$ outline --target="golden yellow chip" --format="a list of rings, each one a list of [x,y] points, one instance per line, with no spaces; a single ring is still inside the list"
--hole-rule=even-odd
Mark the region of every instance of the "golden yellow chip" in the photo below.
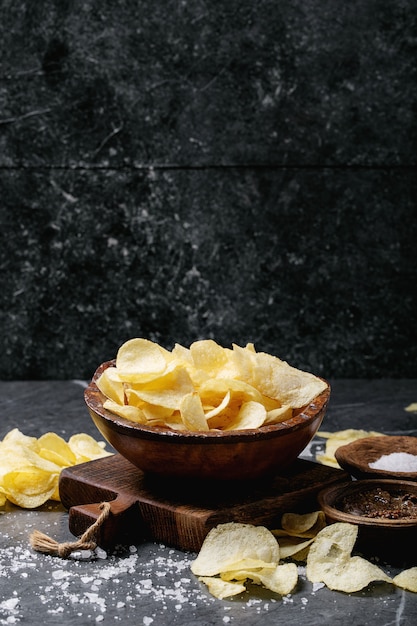
[[[287,420],[292,418],[293,413],[293,409],[289,406],[285,405],[278,408],[270,410],[267,413],[265,421],[265,424],[273,424],[280,423]]]
[[[52,432],[46,433],[39,438],[26,436],[17,429],[12,429],[0,443],[0,502],[3,506],[6,500],[24,508],[37,508],[50,499],[59,500],[58,482],[60,473],[63,468],[81,462],[110,454],[104,450],[104,444],[95,442],[93,438],[83,434],[72,437],[74,449],[60,437]]]
[[[203,582],[207,586],[210,593],[215,597],[219,599],[222,599],[240,594],[246,590],[245,586],[240,583],[236,583],[225,581],[220,578],[210,577],[199,577],[199,581]]]
[[[265,568],[252,568],[238,569],[225,572],[221,572],[220,577],[222,580],[230,582],[235,580],[242,582],[249,579],[256,584],[261,585],[270,590],[281,595],[288,595],[294,589],[297,584],[298,578],[297,566],[293,563],[278,565],[272,565]]]
[[[209,420],[218,415],[227,408],[229,404],[231,396],[228,390],[222,401],[216,406],[210,406],[210,408],[203,407],[205,410],[205,416],[207,420]]]
[[[304,559],[308,553],[308,549],[314,541],[314,538],[306,539],[298,537],[284,536],[280,536],[278,541],[280,548],[280,558],[284,560],[291,557],[297,560],[304,560]]]
[[[131,393],[147,403],[175,410],[180,410],[181,403],[186,396],[194,391],[194,386],[187,370],[183,367],[177,367],[171,371],[157,378],[145,385],[138,386],[132,389]]]
[[[7,499],[6,494],[3,488],[0,485],[0,506],[4,506],[5,504]]]
[[[176,343],[171,352],[148,340],[137,338],[128,341],[119,348],[116,360],[116,366],[107,368],[97,381],[97,385],[106,398],[105,407],[115,414],[139,423],[183,429],[186,421],[189,430],[224,429],[230,430],[256,428],[285,421],[291,418],[295,409],[306,405],[328,385],[310,373],[298,370],[277,358],[265,353],[257,353],[252,343],[242,347],[232,344],[232,349],[222,347],[213,340],[196,341],[186,348]],[[197,412],[194,418],[185,410],[185,419],[178,421],[171,412],[155,414],[152,409],[144,410],[144,404],[181,413],[181,405],[186,408],[191,402],[186,396],[192,397]],[[205,414],[206,428],[196,396],[190,394],[198,394]],[[143,413],[125,408],[131,406],[144,411]]]
[[[264,353],[256,353],[256,364],[254,368],[254,386],[267,396],[278,399],[283,404],[288,405],[294,408],[300,408],[307,405],[327,387],[326,383],[312,374],[295,368],[274,356]]]
[[[34,509],[40,506],[48,500],[56,490],[59,473],[53,474],[47,471],[34,467],[32,468],[23,468],[9,472],[4,475],[2,480],[3,486],[8,498],[12,503],[24,508]]]
[[[404,589],[412,592],[417,593],[417,567],[412,567],[412,568],[404,570],[394,577],[393,581],[395,585]]]
[[[196,368],[203,370],[213,376],[226,365],[228,361],[225,349],[212,340],[201,340],[195,342],[190,345],[190,352],[193,363]]]
[[[193,393],[189,393],[183,397],[180,406],[180,412],[183,423],[188,430],[199,431],[206,431],[209,429],[201,401],[200,396],[195,392]]]
[[[63,438],[52,432],[43,434],[38,440],[39,454],[41,457],[53,462],[62,467],[74,465],[76,461],[76,457],[67,442]]]
[[[231,522],[218,525],[210,531],[205,539],[197,557],[191,566],[191,571],[198,576],[213,576],[219,574],[223,571],[228,571],[233,568],[233,564],[239,562],[243,559],[250,559],[259,560],[277,565],[279,561],[279,547],[275,538],[266,527]]]
[[[266,417],[266,412],[265,408],[261,403],[253,401],[246,402],[243,402],[235,417],[225,429],[226,430],[235,430],[254,429],[259,427],[264,424]]]
[[[77,463],[79,463],[96,459],[111,455],[111,453],[106,451],[104,442],[99,442],[89,435],[84,433],[79,433],[70,437],[68,444],[70,448],[77,458]]]
[[[377,566],[358,556],[351,557],[351,553],[357,537],[358,529],[356,525],[340,522],[328,526],[319,533],[311,547],[307,558],[306,573],[308,579],[312,582],[323,582],[329,589],[351,593],[358,591],[366,587],[372,582],[377,581],[392,582],[391,578]]]
[[[121,417],[140,424],[146,424],[147,420],[143,410],[134,405],[120,405],[112,400],[108,399],[103,402],[103,408]]]
[[[308,538],[315,537],[319,531],[323,529],[326,525],[325,515],[324,515],[323,511],[316,511],[304,514],[290,513],[284,513],[281,519],[281,523],[282,529],[290,535],[303,538]]]
[[[139,338],[135,338],[124,343],[119,349],[116,358],[116,366],[121,380],[132,383],[141,383],[150,381],[154,379],[165,371],[167,364],[167,352],[157,344],[148,340]]]
[[[124,403],[124,384],[120,377],[118,370],[114,367],[107,367],[96,381],[96,384],[99,390],[107,397],[117,403],[123,405]]]

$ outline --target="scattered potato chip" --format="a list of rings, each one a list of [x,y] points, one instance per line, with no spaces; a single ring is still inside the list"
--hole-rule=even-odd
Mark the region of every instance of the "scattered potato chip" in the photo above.
[[[375,431],[367,431],[360,429],[348,429],[334,432],[320,431],[317,434],[318,437],[322,437],[327,439],[325,450],[324,454],[318,455],[316,456],[316,460],[325,465],[338,468],[340,467],[335,457],[335,452],[338,447],[345,445],[362,438],[382,435],[383,434]]]
[[[221,524],[210,530],[204,541],[196,560],[192,564],[191,569],[194,574],[200,576],[212,576],[234,569],[234,564],[239,564],[244,559],[253,559],[277,565],[279,561],[279,547],[275,538],[269,530],[262,526],[231,522],[225,524]]]
[[[393,580],[394,584],[399,587],[412,592],[417,593],[417,567],[412,567],[412,568],[404,570],[394,577]]]
[[[200,581],[206,584],[210,593],[215,597],[219,599],[222,599],[236,595],[238,595],[246,591],[246,587],[241,583],[225,581],[220,578],[210,577],[199,577],[199,581]]]
[[[281,520],[281,528],[272,530],[272,532],[278,539],[280,550],[280,558],[283,559],[291,558],[298,561],[305,561],[308,554],[309,548],[313,542],[314,538],[326,525],[325,514],[321,511],[315,511],[303,514],[291,513],[283,513]]]
[[[71,436],[68,442],[70,448],[76,457],[76,464],[104,457],[110,455],[110,453],[105,451],[105,443],[96,441],[92,436],[84,433],[80,433]]]
[[[272,533],[264,527],[232,522],[219,525],[210,531],[203,544],[199,554],[191,567],[192,572],[203,582],[207,585],[211,594],[219,598],[239,594],[245,590],[245,582],[249,579],[253,584],[261,585],[270,590],[281,595],[288,595],[295,587],[298,580],[298,573],[297,566],[293,563],[279,564],[280,549],[277,542]]]
[[[326,525],[325,516],[324,512],[320,510],[303,514],[291,513],[284,513],[281,519],[281,523],[282,529],[290,535],[303,538],[314,538]]]
[[[297,369],[269,354],[256,352],[252,343],[242,347],[233,344],[232,349],[224,348],[211,339],[196,341],[188,349],[176,343],[171,353],[152,341],[136,337],[124,343],[118,350],[115,367],[106,368],[97,381],[97,386],[105,397],[104,407],[115,414],[138,423],[182,430],[205,431],[209,429],[225,430],[256,429],[264,425],[280,423],[291,418],[294,410],[306,406],[326,388],[326,383],[314,375]],[[192,405],[197,413],[194,418],[190,413]],[[157,412],[165,408],[168,412]]]
[[[405,406],[405,411],[410,412],[417,412],[417,402],[413,402],[415,403],[412,403],[406,407]]]
[[[104,449],[104,443],[96,442],[90,435],[81,434],[71,437],[68,443],[56,434],[51,432],[43,434],[39,439],[25,435],[17,429],[12,429],[0,443],[0,505],[4,505],[7,500],[23,508],[37,508],[49,500],[59,500],[59,492],[58,485],[60,472],[63,468],[82,462],[109,455]]]
[[[303,539],[298,537],[284,536],[280,536],[279,539],[280,553],[281,559],[286,560],[284,559],[290,558],[297,561],[305,561],[307,557],[309,548],[313,542],[315,538],[307,539]]]
[[[393,582],[391,578],[380,568],[359,556],[350,556],[357,538],[358,526],[342,522],[338,522],[330,525],[321,530],[310,548],[307,559],[306,572],[307,578],[312,582],[323,582],[329,589],[351,593],[359,591],[375,581]]]

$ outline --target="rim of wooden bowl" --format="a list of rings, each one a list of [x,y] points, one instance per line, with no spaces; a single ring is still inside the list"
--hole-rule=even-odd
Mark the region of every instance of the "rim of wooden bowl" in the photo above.
[[[336,449],[335,453],[335,457],[340,466],[347,471],[354,477],[384,478],[388,479],[394,477],[397,479],[417,481],[417,472],[397,472],[390,470],[379,469],[370,467],[369,464],[378,460],[381,456],[396,452],[407,452],[417,455],[417,437],[408,436],[382,435],[359,439]]]
[[[403,518],[395,520],[390,519],[374,518],[347,513],[340,510],[335,505],[342,496],[358,492],[362,492],[368,488],[376,487],[380,487],[392,492],[400,490],[409,491],[413,491],[417,496],[417,484],[413,481],[389,479],[366,479],[362,480],[347,482],[332,486],[321,491],[318,495],[318,504],[326,515],[333,521],[349,523],[364,527],[387,528],[401,528],[417,526],[417,518]]]

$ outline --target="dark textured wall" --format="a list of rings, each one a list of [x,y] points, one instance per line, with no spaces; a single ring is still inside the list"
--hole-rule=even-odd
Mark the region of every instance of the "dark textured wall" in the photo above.
[[[211,336],[222,344],[253,342],[257,346],[325,377],[417,377],[417,339],[416,110],[417,6],[415,0],[229,0],[210,2],[199,0],[55,0],[2,0],[0,26],[0,128],[1,328],[0,377],[5,378],[40,378],[89,377],[99,363],[113,356],[121,343],[132,336],[148,336],[167,347]]]

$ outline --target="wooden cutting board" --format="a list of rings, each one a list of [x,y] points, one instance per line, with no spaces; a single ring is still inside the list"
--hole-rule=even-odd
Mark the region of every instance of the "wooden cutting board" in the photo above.
[[[69,511],[69,530],[76,536],[80,536],[100,515],[99,505],[104,501],[111,501],[111,513],[99,530],[97,544],[107,549],[119,545],[126,545],[143,540],[151,540],[185,550],[198,551],[209,530],[218,524],[232,521],[266,526],[271,529],[279,526],[281,515],[285,512],[304,512],[317,510],[316,496],[321,489],[351,478],[346,472],[298,458],[288,469],[273,477],[263,480],[235,482],[208,482],[163,479],[145,474],[120,455],[115,455],[64,469],[61,474],[59,486],[61,501]]]

